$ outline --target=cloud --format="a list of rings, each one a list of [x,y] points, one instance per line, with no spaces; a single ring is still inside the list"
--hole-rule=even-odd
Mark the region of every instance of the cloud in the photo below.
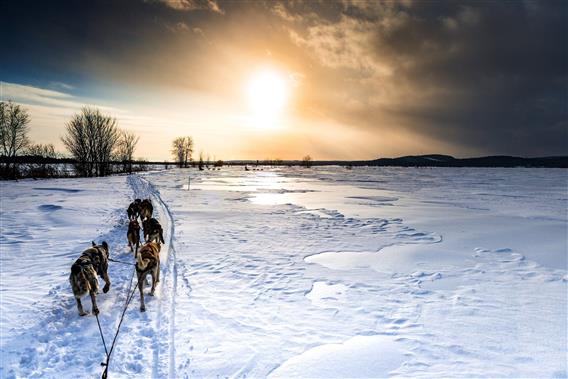
[[[173,24],[166,23],[166,28],[172,32],[173,33],[183,33],[188,32],[191,30],[190,29],[186,23],[182,22],[178,22]]]
[[[219,6],[215,0],[156,0],[173,9],[181,11],[207,10],[215,13],[224,14],[224,12]]]
[[[1,96],[3,101],[10,100],[23,104],[34,105],[40,105],[61,108],[75,107],[80,106],[71,95],[58,91],[46,89],[30,86],[13,83],[2,82],[0,85],[1,87]]]
[[[77,111],[84,106],[89,105],[87,101],[64,92],[32,86],[6,82],[1,82],[1,92],[2,101],[6,101],[10,100],[25,105],[29,105],[63,109],[73,111]],[[95,105],[102,110],[112,112],[121,112],[119,109],[107,106]]]
[[[470,26],[478,24],[480,20],[480,11],[473,8],[469,6],[464,6],[458,14],[458,19],[463,23]]]
[[[53,81],[49,83],[49,86],[52,88],[64,90],[69,91],[75,89],[75,87],[69,84],[61,82]]]
[[[326,23],[308,27],[307,34],[303,35],[293,30],[290,31],[291,39],[299,46],[307,50],[324,66],[332,68],[343,68],[358,71],[362,75],[372,75],[378,72],[387,75],[391,71],[379,61],[375,59],[373,49],[371,48],[374,37],[374,24],[366,21],[360,21],[343,15],[338,23],[330,24]]]
[[[567,101],[568,53],[563,36],[567,35],[566,9],[557,2],[540,2],[538,10],[523,3],[515,4],[457,2],[447,3],[417,2],[363,2],[345,0],[339,3],[310,3],[311,9],[298,9],[294,4],[284,3],[274,13],[287,22],[290,39],[329,72],[326,76],[318,107],[337,120],[380,131],[387,125],[402,130],[412,130],[419,139],[427,137],[465,149],[482,153],[539,154],[568,153],[566,121],[568,111],[562,103]],[[299,16],[306,13],[317,13],[319,17],[308,20]]]

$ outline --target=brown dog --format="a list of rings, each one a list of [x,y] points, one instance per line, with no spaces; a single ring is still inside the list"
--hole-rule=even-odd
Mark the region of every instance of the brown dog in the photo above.
[[[127,234],[127,238],[131,252],[134,252],[136,256],[140,242],[140,226],[137,220],[132,220],[129,224]]]
[[[150,199],[145,199],[140,202],[139,207],[139,212],[141,220],[144,221],[145,219],[149,219],[152,217],[153,211],[153,206]]]
[[[140,294],[140,298],[141,304],[140,309],[141,313],[145,311],[145,307],[143,290],[145,279],[148,273],[150,273],[152,277],[152,285],[150,295],[154,297],[155,288],[158,281],[159,283],[160,267],[160,243],[149,242],[140,248],[137,256],[136,269],[138,281],[138,286]]]
[[[97,245],[92,241],[92,247],[84,251],[71,267],[71,273],[69,278],[72,290],[77,303],[79,315],[83,316],[87,314],[82,308],[81,298],[89,292],[92,302],[92,313],[98,316],[99,312],[96,302],[96,297],[99,287],[97,275],[102,277],[105,281],[105,285],[103,289],[104,294],[108,292],[111,283],[108,274],[108,265],[109,249],[108,245],[105,241],[101,245]]]

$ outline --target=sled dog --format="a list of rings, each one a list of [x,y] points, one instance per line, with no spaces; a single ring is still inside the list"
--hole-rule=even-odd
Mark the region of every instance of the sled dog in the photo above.
[[[150,274],[152,278],[152,285],[150,295],[154,297],[155,288],[158,281],[159,283],[160,267],[160,243],[148,242],[140,248],[137,257],[136,264],[136,268],[141,305],[140,306],[140,311],[143,312],[145,311],[144,295],[143,290],[147,274]]]
[[[155,218],[151,218],[144,221],[143,220],[144,236],[145,242],[150,242],[165,243],[163,236],[163,230],[161,224]]]
[[[92,303],[92,313],[98,316],[99,312],[96,302],[96,297],[99,287],[97,275],[102,277],[105,281],[105,285],[102,292],[107,293],[111,284],[108,274],[108,267],[109,249],[108,244],[103,241],[101,245],[97,245],[92,241],[92,247],[84,251],[71,267],[71,273],[69,278],[72,290],[77,303],[79,315],[83,316],[87,314],[83,309],[81,298],[88,293],[90,295]]]
[[[128,243],[132,253],[138,254],[137,253],[140,242],[140,226],[137,220],[131,220],[128,227],[127,236]]]
[[[129,206],[127,210],[127,212],[129,220],[134,220],[138,218],[140,214],[140,209],[141,199],[135,199]]]
[[[152,217],[153,211],[153,206],[150,199],[145,199],[140,202],[139,208],[140,210],[139,212],[141,220],[143,221]]]

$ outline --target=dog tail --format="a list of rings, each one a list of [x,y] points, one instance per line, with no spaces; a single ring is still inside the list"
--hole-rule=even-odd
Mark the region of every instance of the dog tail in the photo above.
[[[145,259],[142,259],[142,255],[138,251],[136,258],[137,263],[136,265],[137,269],[142,271],[146,269],[149,263],[149,260]]]

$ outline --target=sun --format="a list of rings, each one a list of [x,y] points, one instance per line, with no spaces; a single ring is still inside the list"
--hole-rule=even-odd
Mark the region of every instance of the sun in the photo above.
[[[256,126],[263,128],[273,128],[277,127],[284,114],[289,95],[289,84],[286,76],[275,70],[265,69],[255,73],[249,80],[246,90],[248,105]]]

